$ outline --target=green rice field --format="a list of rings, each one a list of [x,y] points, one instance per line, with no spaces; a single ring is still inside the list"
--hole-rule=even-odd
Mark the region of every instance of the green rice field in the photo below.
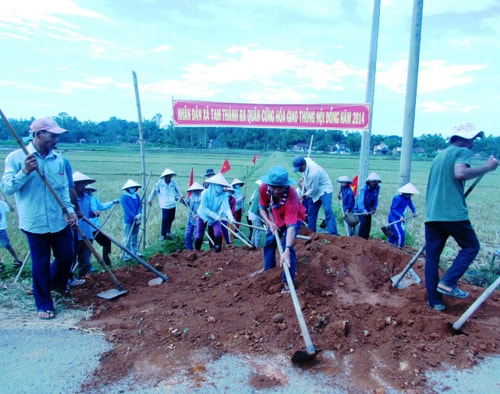
[[[291,162],[298,152],[266,152],[211,150],[178,151],[157,149],[145,151],[145,168],[143,173],[139,146],[109,148],[97,146],[68,145],[59,147],[71,162],[73,171],[79,171],[95,179],[96,194],[102,203],[120,197],[124,183],[129,179],[147,184],[146,199],[164,168],[169,168],[177,173],[174,179],[183,192],[188,188],[191,170],[195,181],[202,183],[206,168],[213,168],[217,173],[226,158],[232,169],[224,174],[229,183],[236,177],[246,182],[244,189],[248,199],[257,186],[254,182],[267,172],[273,165],[281,165],[288,169],[292,178],[298,180],[300,175],[292,172]],[[472,223],[482,244],[482,249],[471,270],[489,270],[494,252],[500,248],[500,226],[498,218],[500,203],[498,196],[500,189],[500,171],[487,173],[467,199]],[[371,237],[385,239],[380,227],[387,224],[387,216],[392,199],[399,186],[399,160],[391,157],[370,156],[369,172],[376,171],[382,179],[379,208],[373,220]],[[413,161],[410,180],[421,193],[413,197],[419,216],[408,221],[407,230],[407,245],[419,248],[424,242],[425,197],[427,186],[427,178],[431,161]],[[334,196],[338,191],[337,178],[342,175],[355,176],[359,169],[359,156],[319,154],[312,153],[311,158],[326,169],[334,183]],[[158,251],[165,251],[158,239],[160,230],[161,212],[155,199],[152,207],[146,214],[147,224],[141,233],[145,238],[146,256]],[[101,222],[107,220],[103,230],[118,240],[123,241],[122,209],[119,205],[101,214]],[[12,244],[21,259],[28,253],[25,237],[17,227],[17,213],[8,213],[9,233]],[[176,239],[176,247],[183,247],[183,234],[188,212],[184,206],[179,203],[173,229]],[[449,241],[443,253],[443,264],[449,263],[456,253],[455,241]],[[334,197],[334,206],[340,234],[344,235],[344,226],[341,219],[340,202]],[[12,263],[10,255],[5,249],[0,249],[0,256],[8,269]],[[120,258],[121,251],[114,245],[112,259],[117,262]],[[4,148],[1,152],[2,162],[10,150]],[[14,203],[14,196],[6,196],[9,202]],[[140,189],[139,194],[143,195],[144,190]],[[480,161],[473,165],[482,165]],[[251,162],[255,156],[256,163]]]

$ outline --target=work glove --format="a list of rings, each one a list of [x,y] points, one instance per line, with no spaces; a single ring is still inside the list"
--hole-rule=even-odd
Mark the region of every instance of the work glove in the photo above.
[[[142,216],[141,214],[137,214],[134,218],[136,224],[140,224],[141,222]]]

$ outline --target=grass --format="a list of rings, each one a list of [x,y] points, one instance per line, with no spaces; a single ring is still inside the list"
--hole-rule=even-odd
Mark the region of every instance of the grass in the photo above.
[[[248,181],[244,187],[247,200],[257,186],[254,182],[267,172],[273,165],[281,165],[288,169],[292,178],[299,179],[299,175],[292,172],[291,162],[298,153],[288,152],[264,152],[253,165],[252,160],[259,152],[215,150],[175,150],[157,149],[145,151],[146,168],[143,175],[139,146],[112,147],[71,145],[59,146],[71,163],[74,171],[79,171],[96,179],[96,183],[92,185],[97,189],[96,196],[103,202],[118,198],[122,192],[121,188],[129,178],[141,184],[143,176],[147,184],[146,194],[141,188],[138,192],[147,198],[159,176],[166,167],[178,173],[174,178],[183,192],[187,189],[192,169],[195,181],[202,183],[206,168],[212,168],[218,173],[224,160],[228,159],[232,169],[224,175],[229,182],[236,178]],[[500,245],[500,237],[497,216],[500,209],[500,201],[497,197],[500,189],[500,172],[496,171],[486,175],[467,199],[471,219],[482,245],[482,250],[471,267],[473,272],[487,272],[489,276],[491,258]],[[391,202],[399,186],[399,159],[371,156],[368,170],[377,172],[382,179],[378,213],[373,218],[371,238],[385,238],[380,228],[387,223],[387,217]],[[175,240],[162,243],[158,241],[161,217],[156,199],[147,214],[147,226],[145,234],[141,228],[140,239],[145,239],[145,258],[157,253],[165,253],[184,248],[184,229],[188,214],[187,210],[182,204],[178,205],[173,228]],[[424,242],[425,197],[427,185],[427,178],[431,161],[412,161],[411,181],[421,193],[412,198],[420,215],[407,223],[407,245],[419,248]],[[318,154],[311,157],[327,170],[334,184],[334,196],[338,191],[337,178],[342,175],[355,176],[359,167],[359,157],[353,156]],[[24,259],[28,251],[25,235],[17,228],[17,213],[8,213],[8,231],[11,242],[20,259]],[[110,215],[103,230],[121,243],[123,240],[122,210],[119,206],[112,211],[102,212],[102,222]],[[0,278],[5,279],[14,276],[11,257],[5,249],[0,249],[0,257],[5,263],[6,269]],[[458,249],[454,242],[449,240],[442,257],[443,268],[450,264]],[[334,199],[334,209],[340,234],[344,233],[344,226],[341,220],[341,209],[338,200]],[[124,264],[119,261],[122,251],[113,244],[112,260],[116,267]],[[20,279],[29,279],[29,263]],[[2,150],[1,155],[2,160],[11,150]],[[8,200],[13,203],[13,196],[7,196]],[[99,253],[101,246],[95,245]],[[236,245],[241,241],[235,240]]]

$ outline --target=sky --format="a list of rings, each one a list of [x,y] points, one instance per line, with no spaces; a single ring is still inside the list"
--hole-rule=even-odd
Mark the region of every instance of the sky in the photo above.
[[[367,102],[367,83],[374,0],[20,0],[0,0],[0,107],[9,119],[25,119],[57,115],[63,112],[80,120],[102,121],[114,117],[134,121],[139,119],[132,72],[136,72],[142,117],[148,120],[161,113],[164,127],[172,119],[172,99],[245,103],[302,104],[359,104]],[[495,116],[500,98],[500,1],[496,0],[424,0],[414,130],[414,136],[425,134],[450,135],[453,126],[470,121],[487,135],[500,136],[500,123]],[[403,136],[413,0],[381,0],[372,124],[372,134]]]

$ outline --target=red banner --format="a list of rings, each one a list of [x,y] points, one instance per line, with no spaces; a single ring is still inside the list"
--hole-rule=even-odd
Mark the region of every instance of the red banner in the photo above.
[[[345,130],[343,129],[368,130],[369,124],[370,109],[368,104],[252,104],[173,100],[173,114],[175,126],[251,127],[276,128],[332,129]]]

